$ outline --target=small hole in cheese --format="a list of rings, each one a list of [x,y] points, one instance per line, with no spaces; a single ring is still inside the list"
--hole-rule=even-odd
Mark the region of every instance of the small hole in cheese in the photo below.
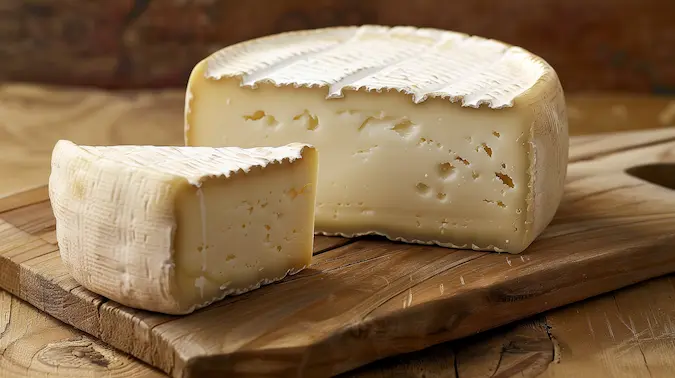
[[[256,121],[261,119],[265,117],[266,115],[265,111],[259,110],[250,115],[245,115],[242,117],[246,120],[251,120]]]
[[[371,116],[369,116],[364,120],[358,128],[358,131],[361,131],[369,125],[375,118]]]
[[[417,144],[417,146],[421,146],[429,144],[430,144],[434,141],[428,140],[425,138],[420,138]]]
[[[263,111],[259,110],[250,115],[245,115],[243,116],[244,120],[251,121],[255,121],[264,120],[265,123],[269,126],[277,126],[279,123],[274,116],[268,115]]]
[[[437,170],[438,176],[444,179],[445,179],[451,176],[454,172],[455,168],[452,164],[448,162],[445,162],[438,165]]]
[[[494,201],[486,199],[482,200],[487,203],[494,204],[502,208],[506,208],[506,205],[501,201]]]
[[[482,146],[484,150],[488,155],[490,157],[492,157],[492,149],[485,143],[483,143]]]
[[[308,110],[304,110],[304,112],[294,117],[293,116],[293,120],[300,120],[304,118],[305,122],[305,126],[307,130],[313,131],[317,129],[319,127],[319,123],[317,115],[311,114]]]
[[[511,188],[515,187],[512,179],[509,175],[501,173],[502,172],[495,172],[496,175],[503,183]]]
[[[406,138],[413,134],[415,131],[417,127],[417,125],[406,119],[404,119],[394,125],[392,129],[394,131],[399,134],[399,136]]]
[[[463,157],[458,156],[457,158],[456,156],[456,160],[461,161],[463,164],[468,165],[470,164],[468,160],[461,158]]]
[[[416,185],[416,189],[419,195],[425,196],[429,194],[430,190],[429,186],[421,182]]]

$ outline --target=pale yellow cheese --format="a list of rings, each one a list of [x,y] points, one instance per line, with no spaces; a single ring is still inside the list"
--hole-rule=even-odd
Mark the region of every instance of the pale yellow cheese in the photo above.
[[[222,49],[200,62],[193,71],[187,87],[185,133],[187,146],[240,146],[281,145],[292,142],[311,143],[320,151],[320,168],[317,192],[316,233],[349,236],[377,234],[400,241],[485,250],[521,252],[542,232],[554,215],[561,200],[567,164],[568,132],[564,95],[556,73],[545,61],[523,49],[495,41],[442,30],[399,27],[362,26],[324,29],[287,33],[245,42]]]
[[[246,292],[300,271],[312,261],[317,157],[313,147],[301,144],[290,144],[282,147],[246,149],[233,148],[128,146],[95,147],[81,146],[62,140],[54,148],[49,186],[49,193],[56,220],[56,233],[62,259],[72,276],[86,288],[127,306],[172,314],[185,314],[229,295]]]

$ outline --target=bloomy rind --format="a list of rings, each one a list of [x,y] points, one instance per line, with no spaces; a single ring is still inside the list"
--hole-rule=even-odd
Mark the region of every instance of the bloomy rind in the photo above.
[[[112,160],[116,163],[135,169],[144,170],[148,172],[159,172],[186,179],[192,185],[199,186],[200,182],[207,178],[230,177],[240,173],[248,173],[252,167],[259,167],[264,168],[272,164],[281,164],[285,162],[292,162],[301,158],[305,149],[315,147],[304,143],[290,143],[284,146],[248,148],[228,147],[215,149],[211,147],[157,146],[134,146],[130,145],[118,146],[78,146],[67,141],[60,141],[56,143],[70,143],[74,146],[92,155],[105,160],[111,160],[110,153],[115,150],[130,155],[135,151],[141,151],[144,163],[130,164],[128,160]],[[171,160],[163,159],[151,162],[146,160],[152,156],[146,153],[151,150],[169,152],[180,155],[182,160]],[[232,167],[231,155],[235,155],[242,160]],[[183,163],[192,161],[199,162],[198,167],[192,165],[187,166]],[[107,156],[102,153],[106,151]]]
[[[529,195],[527,202],[526,234],[524,242],[529,245],[536,239],[551,222],[561,202],[563,196],[567,170],[569,150],[569,139],[568,122],[564,92],[557,73],[551,69],[539,79],[537,86],[545,90],[540,93],[535,93],[531,90],[525,92],[522,96],[523,102],[522,106],[529,108],[531,113],[533,123],[539,120],[544,124],[530,126],[528,140],[530,163],[528,170],[529,180]],[[557,145],[559,148],[550,148]]]
[[[159,201],[155,208],[157,221],[153,225],[154,241],[138,254],[125,252],[110,245],[106,248],[101,246],[102,240],[98,235],[108,229],[120,230],[111,218],[117,213],[117,207],[95,198],[88,204],[76,194],[81,190],[73,188],[91,184],[90,174],[105,174],[107,170],[92,164],[93,155],[71,142],[62,140],[55,145],[52,156],[52,168],[49,180],[49,194],[56,221],[56,234],[61,258],[72,277],[84,287],[91,291],[133,307],[154,309],[171,311],[178,305],[172,298],[172,267],[165,263],[170,260],[171,231],[175,226],[168,215],[173,212],[173,202]],[[149,182],[165,183],[155,194],[172,191],[171,176],[156,172],[149,172],[145,177]],[[125,167],[115,175],[124,175],[125,179],[136,180],[133,170]],[[138,272],[144,265],[156,267],[152,272],[144,275]],[[118,266],[107,264],[105,258],[117,261]],[[140,294],[136,291],[140,286],[148,291]],[[116,165],[107,160],[104,164]],[[103,193],[96,189],[95,195]],[[129,241],[132,250],[136,248]],[[153,285],[146,285],[152,279]]]
[[[365,25],[358,27],[339,27],[287,32],[250,40],[224,48],[203,60],[197,66],[203,66],[203,73],[207,79],[238,78],[242,86],[256,87],[256,83],[267,83],[277,86],[289,85],[295,87],[324,87],[328,89],[327,98],[343,97],[342,90],[356,91],[361,90],[378,92],[387,91],[396,91],[410,95],[414,103],[424,102],[428,98],[442,98],[454,102],[460,102],[462,106],[476,108],[484,105],[496,109],[513,106],[515,100],[525,91],[531,88],[546,71],[552,69],[543,60],[524,49],[498,41],[445,30],[404,26],[390,27],[375,25]],[[259,73],[268,71],[276,64],[282,70],[306,59],[301,54],[306,54],[317,61],[322,54],[326,54],[353,41],[359,41],[360,35],[367,33],[379,33],[383,36],[400,38],[401,42],[407,38],[430,38],[437,41],[426,46],[429,51],[422,47],[398,58],[371,64],[350,73],[338,80],[297,83],[303,75],[299,72],[283,80],[270,77],[273,72]],[[483,59],[496,59],[491,65],[489,74],[469,69],[469,75],[478,75],[475,82],[483,84],[474,90],[467,83],[466,74],[447,82],[433,82],[433,90],[424,92],[425,88],[411,89],[417,86],[415,74],[428,72],[405,72],[410,78],[407,86],[386,84],[386,80],[380,85],[372,76],[384,70],[388,70],[390,65],[412,60],[423,63],[419,56],[425,51],[432,53],[437,52],[449,42],[459,45],[468,41],[482,46],[471,46],[460,48],[460,52],[480,54],[483,49],[492,48],[498,51],[477,58],[463,57],[462,64],[469,64],[468,60],[473,59],[478,63]],[[265,56],[264,49],[255,50],[273,40],[276,46],[282,45],[288,49],[281,52],[291,55],[284,58],[292,61],[285,64],[283,59],[269,64],[269,59],[278,59],[271,53]],[[373,69],[373,74],[357,79],[357,83],[369,77],[372,82],[345,85],[336,90],[333,85],[346,78]],[[510,92],[506,93],[490,84],[496,77],[508,83]],[[374,54],[360,57],[362,61],[379,59]],[[314,40],[317,46],[304,46],[307,50],[301,50],[302,44],[311,44]],[[293,48],[299,49],[296,56],[286,50]],[[418,45],[411,41],[409,47]]]

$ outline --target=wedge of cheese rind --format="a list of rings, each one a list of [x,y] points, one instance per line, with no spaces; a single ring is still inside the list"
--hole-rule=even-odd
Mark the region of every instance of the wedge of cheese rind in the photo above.
[[[232,294],[244,293],[298,272],[310,264],[313,244],[317,152],[312,146],[296,143],[283,146],[245,149],[237,148],[129,146],[80,146],[68,141],[59,141],[53,149],[49,194],[56,221],[56,234],[62,260],[72,276],[87,289],[130,307],[170,314],[186,314]]]
[[[320,170],[317,189],[316,233],[351,237],[374,233],[405,242],[518,253],[526,249],[551,221],[561,201],[568,157],[568,129],[564,94],[555,70],[542,59],[523,49],[493,40],[443,30],[366,25],[291,32],[240,43],[220,50],[197,64],[188,81],[185,109],[185,143],[191,146],[232,146],[281,145],[291,142],[311,143],[320,151]]]

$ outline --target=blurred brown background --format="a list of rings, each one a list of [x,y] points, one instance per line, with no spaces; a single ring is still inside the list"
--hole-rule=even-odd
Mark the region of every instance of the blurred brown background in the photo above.
[[[38,81],[42,83],[92,85],[108,88],[149,88],[184,87],[190,70],[198,60],[221,47],[255,37],[284,31],[341,25],[372,23],[388,25],[410,25],[448,29],[497,39],[526,48],[548,60],[559,73],[566,91],[603,91],[675,94],[675,0],[476,0],[466,1],[442,0],[88,0],[1,0],[0,5],[0,80]]]

